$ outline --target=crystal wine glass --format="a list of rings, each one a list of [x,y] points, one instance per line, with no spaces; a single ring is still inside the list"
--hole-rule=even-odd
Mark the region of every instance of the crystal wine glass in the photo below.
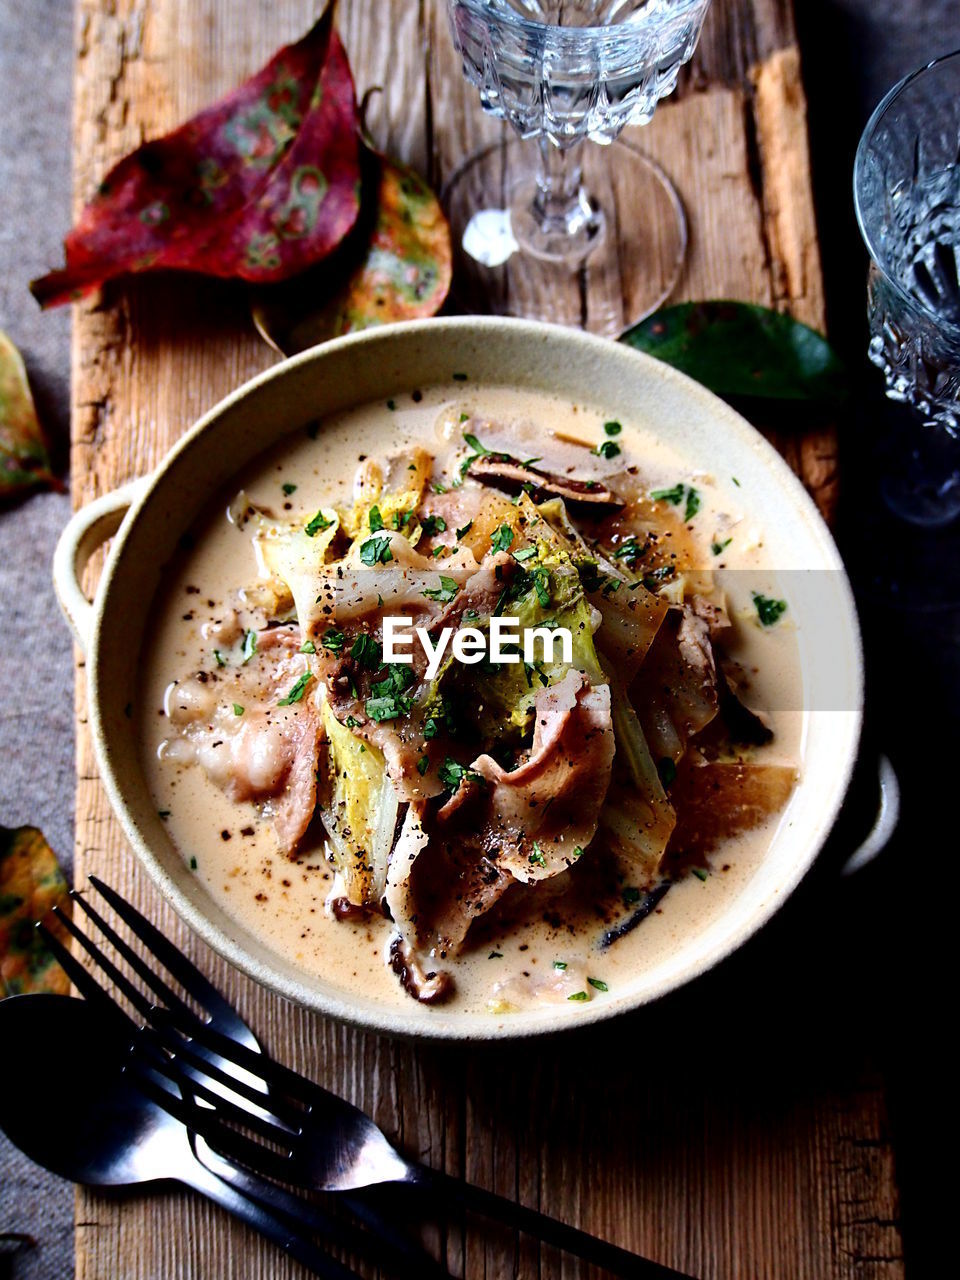
[[[453,37],[467,79],[479,89],[483,109],[513,125],[517,137],[470,156],[451,178],[443,193],[458,257],[456,279],[461,298],[471,309],[496,311],[578,325],[596,332],[613,335],[653,311],[671,291],[681,270],[686,247],[686,225],[681,200],[661,168],[618,137],[626,125],[648,123],[659,100],[674,89],[680,67],[694,52],[709,0],[448,0]]]
[[[882,100],[866,126],[855,160],[854,189],[857,218],[871,259],[868,280],[869,357],[884,373],[887,397],[910,405],[918,417],[885,488],[892,507],[917,523],[942,524],[960,513],[960,221],[960,51],[936,60],[900,81]]]

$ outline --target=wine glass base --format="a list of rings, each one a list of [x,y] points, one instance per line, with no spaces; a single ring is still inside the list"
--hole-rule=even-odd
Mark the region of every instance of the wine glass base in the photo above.
[[[613,337],[656,310],[673,291],[682,270],[687,244],[686,220],[680,198],[662,170],[623,139],[608,146],[588,145],[582,148],[584,219],[569,243],[555,237],[540,244],[528,213],[538,162],[536,144],[514,138],[492,145],[469,157],[447,182],[440,196],[451,225],[454,255],[453,299],[464,311],[509,315],[558,323]]]

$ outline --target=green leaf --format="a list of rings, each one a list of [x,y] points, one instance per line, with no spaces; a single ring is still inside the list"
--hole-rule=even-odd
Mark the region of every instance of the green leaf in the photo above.
[[[319,532],[327,530],[333,522],[332,520],[327,518],[321,509],[307,524],[304,529],[305,534],[310,537],[314,537]]]
[[[787,604],[784,600],[767,597],[757,592],[753,592],[752,597],[760,623],[765,627],[769,627],[775,625],[783,614],[787,611]]]
[[[363,564],[371,567],[378,563],[387,563],[393,558],[390,546],[390,540],[386,537],[372,537],[360,545],[360,559]]]
[[[722,396],[835,402],[844,398],[847,389],[845,368],[823,335],[785,315],[757,305],[731,301],[709,301],[666,307],[622,335],[621,342],[661,359]]]
[[[312,672],[307,671],[300,676],[284,697],[278,700],[277,706],[287,706],[299,702],[303,697],[306,687],[313,678]]]
[[[422,594],[426,597],[442,603],[449,603],[454,599],[460,588],[456,580],[444,575],[440,575],[440,587],[435,589],[423,589]]]
[[[510,525],[502,524],[491,537],[491,548],[494,552],[501,551],[508,551],[514,539],[514,532]]]

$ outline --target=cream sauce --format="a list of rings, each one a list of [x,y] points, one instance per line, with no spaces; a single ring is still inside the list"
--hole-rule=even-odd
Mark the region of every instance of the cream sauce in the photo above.
[[[239,636],[261,616],[236,598],[237,587],[256,583],[257,567],[250,536],[226,519],[227,506],[242,486],[254,503],[287,518],[312,516],[320,506],[351,506],[354,473],[361,456],[380,457],[415,442],[447,448],[445,437],[463,414],[507,422],[522,421],[596,445],[605,439],[601,410],[504,388],[458,383],[358,408],[326,420],[317,433],[297,432],[254,463],[194,533],[193,545],[167,572],[165,589],[157,602],[143,663],[142,700],[137,710],[149,785],[175,845],[224,911],[306,975],[319,975],[342,990],[393,1006],[410,1001],[383,960],[392,925],[383,918],[337,920],[324,907],[335,876],[313,826],[295,861],[280,853],[272,825],[250,802],[232,800],[199,768],[186,766],[169,744],[176,679],[208,665],[212,644],[234,654]],[[639,972],[655,965],[693,932],[706,928],[745,887],[769,844],[782,815],[716,849],[705,881],[691,874],[673,886],[650,918],[609,948],[598,950],[601,927],[572,936],[539,920],[501,937],[484,929],[482,946],[469,947],[453,964],[458,1009],[501,1013],[539,1001],[565,1002],[576,992],[587,997],[568,1003],[572,1019],[588,1000],[610,998],[586,980],[593,977],[614,993]],[[749,592],[780,595],[745,494],[675,453],[650,427],[625,422],[617,441],[624,454],[605,465],[611,474],[628,462],[637,465],[648,490],[693,483],[702,502],[691,524],[703,565],[715,570],[736,624],[736,642],[724,646],[751,674],[751,701],[764,709],[776,735],[759,759],[800,765],[803,721],[797,642],[789,612],[775,627],[760,628]],[[720,555],[710,549],[730,538]]]

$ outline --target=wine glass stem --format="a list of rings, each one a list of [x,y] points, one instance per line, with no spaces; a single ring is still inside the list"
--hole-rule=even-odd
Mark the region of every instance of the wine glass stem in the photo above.
[[[581,164],[579,160],[581,141],[569,147],[556,147],[543,135],[539,140],[539,162],[531,201],[524,216],[517,220],[515,228],[524,247],[537,256],[574,261],[584,258],[595,245],[602,228],[602,219],[583,186]]]
[[[582,181],[582,167],[579,161],[580,144],[567,148],[560,148],[552,144],[546,136],[541,136],[539,143],[540,164],[537,174],[537,192],[534,203],[537,219],[543,229],[555,232],[568,229],[582,213],[580,200]]]

